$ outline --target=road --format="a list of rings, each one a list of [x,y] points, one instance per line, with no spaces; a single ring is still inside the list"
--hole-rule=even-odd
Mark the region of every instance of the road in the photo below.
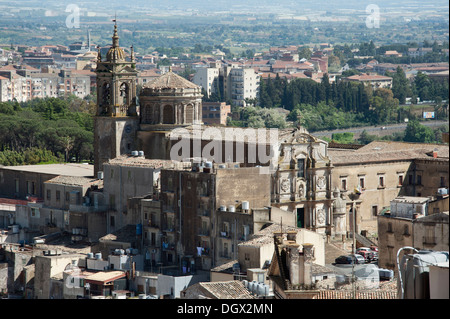
[[[408,123],[401,123],[399,124],[393,124],[382,126],[374,126],[358,127],[345,129],[341,129],[326,131],[322,131],[312,132],[311,134],[316,137],[321,138],[319,137],[324,137],[331,138],[332,134],[337,133],[351,132],[354,133],[354,138],[358,138],[361,133],[365,130],[368,134],[373,135],[382,136],[391,135],[395,132],[399,132],[403,131],[406,127]],[[445,121],[441,120],[437,121],[428,121],[424,121],[420,124],[430,127],[434,128],[438,127],[442,125],[449,124],[449,120]],[[385,129],[381,128],[385,127]]]

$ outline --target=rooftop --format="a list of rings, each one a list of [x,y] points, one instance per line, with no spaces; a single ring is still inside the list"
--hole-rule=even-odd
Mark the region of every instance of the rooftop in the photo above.
[[[431,199],[427,197],[423,197],[405,196],[399,196],[394,199],[390,201],[392,202],[403,203],[407,203],[422,204],[427,202]]]
[[[15,170],[18,171],[32,172],[36,173],[57,175],[85,177],[92,177],[94,174],[94,170],[93,165],[88,164],[66,163],[64,164],[56,164],[34,165],[10,166],[0,166],[1,169]]]
[[[200,88],[197,85],[176,74],[171,71],[170,71],[159,77],[146,85],[145,84],[145,88]]]
[[[175,162],[171,160],[149,159],[142,157],[143,156],[138,157],[126,155],[122,155],[110,160],[109,160],[108,164],[113,165],[127,166],[134,167],[160,168],[172,168],[175,166]]]
[[[273,245],[274,239],[273,240],[274,232],[278,232],[282,229],[283,233],[290,231],[298,231],[298,229],[294,227],[288,226],[284,226],[275,223],[267,227],[252,235],[249,240],[243,242],[238,245],[239,247],[246,246],[256,246]]]
[[[329,156],[331,157],[333,165],[359,163],[377,162],[396,161],[409,161],[415,159],[440,160],[444,160],[448,161],[449,155],[449,146],[442,144],[410,143],[404,142],[382,141],[374,141],[356,150],[337,150],[329,149]],[[436,157],[433,157],[433,152],[436,152]]]
[[[122,271],[110,271],[106,272],[99,272],[86,277],[85,276],[85,280],[90,281],[100,282],[104,283],[112,281],[126,276],[126,273]]]
[[[197,284],[206,290],[210,293],[210,294],[218,299],[255,299],[248,289],[244,287],[244,285],[241,281],[237,281],[214,282],[201,282]]]
[[[392,78],[390,77],[378,75],[360,74],[362,75],[355,75],[344,78],[348,80],[365,81],[373,81],[388,80],[392,80]]]
[[[96,179],[88,177],[78,176],[65,176],[61,175],[44,182],[46,183],[59,184],[71,186],[82,186],[94,184],[103,184],[103,181],[101,180]]]

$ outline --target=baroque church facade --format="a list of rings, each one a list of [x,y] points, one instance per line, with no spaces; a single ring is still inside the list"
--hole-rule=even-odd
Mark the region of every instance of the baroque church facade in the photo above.
[[[345,228],[340,207],[335,209],[331,178],[332,165],[327,153],[328,143],[314,137],[301,127],[278,130],[276,140],[266,139],[262,142],[251,137],[255,130],[251,128],[239,128],[231,140],[224,140],[226,127],[213,127],[202,124],[202,96],[200,87],[176,74],[170,70],[142,88],[140,95],[136,97],[137,70],[132,46],[128,56],[120,46],[116,23],[111,46],[105,58],[98,55],[97,68],[97,109],[94,134],[95,160],[94,170],[96,174],[102,170],[103,164],[119,156],[129,154],[134,150],[144,151],[145,158],[152,159],[174,160],[172,150],[181,137],[173,139],[173,133],[181,129],[186,136],[189,147],[188,155],[176,159],[194,158],[195,144],[203,150],[211,147],[211,136],[205,137],[205,132],[215,132],[219,138],[214,141],[214,155],[208,159],[218,164],[226,162],[239,162],[242,167],[269,166],[271,175],[271,205],[292,213],[297,221],[297,227],[303,227],[327,235],[334,236],[335,230],[334,223],[339,220],[340,233]],[[260,147],[269,152],[269,161],[263,162],[253,159],[252,154]],[[243,157],[237,158],[237,148],[243,146]],[[233,151],[231,159],[226,151],[230,145]]]

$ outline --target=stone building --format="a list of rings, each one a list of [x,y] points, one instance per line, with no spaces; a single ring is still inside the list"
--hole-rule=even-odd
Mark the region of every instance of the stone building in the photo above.
[[[366,232],[377,237],[377,217],[383,209],[390,206],[390,202],[398,196],[416,196],[421,197],[436,196],[439,188],[448,188],[448,145],[379,141],[375,141],[357,149],[328,149],[328,153],[333,165],[332,174],[332,189],[339,189],[342,197],[346,200],[346,223],[347,231],[351,230],[353,217],[352,212],[352,207],[355,203],[356,221],[356,233]],[[356,189],[361,192],[360,198],[352,200],[349,195]]]
[[[224,258],[230,259],[233,251],[237,251],[237,243],[246,239],[253,231],[252,212],[251,208],[261,208],[270,205],[270,195],[269,188],[270,176],[266,174],[260,174],[260,168],[231,167],[227,168],[209,165],[207,161],[204,167],[194,165],[192,170],[161,170],[161,193],[162,209],[161,213],[162,247],[162,263],[177,265],[183,257],[182,263],[189,265],[195,265],[195,269],[209,269],[213,266],[222,263]],[[227,217],[225,210],[231,211]]]
[[[298,225],[324,234],[333,232],[331,173],[331,165],[327,152],[327,143],[312,136],[303,128],[280,130],[256,130],[249,128],[235,128],[213,127],[202,125],[202,96],[200,87],[170,71],[146,84],[138,97],[139,103],[134,103],[136,94],[133,85],[125,85],[129,91],[120,92],[131,98],[120,98],[118,86],[111,87],[112,81],[122,75],[120,79],[127,79],[134,83],[136,79],[133,67],[133,56],[130,63],[126,61],[122,50],[118,45],[118,38],[116,30],[113,37],[113,45],[105,61],[99,62],[97,67],[98,81],[98,110],[96,118],[96,161],[95,172],[106,169],[103,163],[136,150],[142,151],[147,159],[185,161],[191,158],[200,157],[219,165],[236,162],[244,167],[265,166],[269,167],[271,178],[267,184],[273,206],[294,213],[297,217]],[[111,99],[107,99],[101,88],[108,87],[109,82],[111,89]],[[168,196],[163,190],[162,205]],[[254,185],[263,185],[255,180]],[[126,204],[122,198],[122,208]],[[224,187],[216,189],[228,189]]]
[[[448,212],[433,213],[430,209],[431,200],[427,197],[413,197],[406,196],[397,198],[391,201],[391,209],[378,216],[378,230],[379,240],[378,242],[379,254],[378,266],[390,269],[397,271],[397,253],[401,247],[412,247],[417,249],[440,250],[448,251],[449,247],[448,234]],[[400,260],[405,252],[401,253]]]
[[[131,52],[130,61],[126,60],[125,52],[119,45],[119,37],[117,33],[117,26],[115,24],[112,45],[104,59],[98,52],[96,73],[97,75],[97,111],[94,120],[94,174],[102,170],[103,163],[122,154],[128,153],[135,149],[135,145],[134,134],[138,127],[139,119],[137,115],[136,104],[136,78],[138,73],[135,67],[134,54],[132,49]]]

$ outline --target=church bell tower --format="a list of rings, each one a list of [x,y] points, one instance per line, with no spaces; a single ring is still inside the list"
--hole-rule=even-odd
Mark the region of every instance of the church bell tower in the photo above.
[[[122,154],[130,153],[133,149],[135,145],[135,137],[139,122],[137,111],[136,98],[136,85],[137,71],[135,65],[135,60],[133,47],[130,48],[130,55],[128,59],[125,52],[119,45],[119,39],[116,20],[114,20],[114,32],[112,38],[112,45],[108,51],[106,57],[102,58],[100,48],[98,50],[96,76],[97,92],[97,106],[96,115],[94,121],[94,172],[97,176],[98,171],[102,171],[103,163]]]

